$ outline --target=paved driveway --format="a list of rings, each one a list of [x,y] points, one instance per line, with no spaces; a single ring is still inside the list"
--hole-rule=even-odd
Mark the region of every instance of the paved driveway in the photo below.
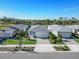
[[[34,50],[36,52],[43,53],[44,51],[44,53],[56,51],[52,46],[49,41],[48,39],[44,39],[36,38],[37,42],[37,45]]]
[[[71,51],[75,52],[79,52],[79,45],[75,44],[73,45],[67,45],[70,49]]]
[[[71,39],[69,40],[67,41],[69,42],[65,42],[68,47],[69,47],[71,51],[76,52],[74,51],[79,52],[79,44],[75,41],[73,40],[75,39]]]
[[[49,40],[47,39],[36,38],[37,42],[37,44],[50,44]]]
[[[75,41],[73,40],[75,39],[67,39],[68,41],[64,43],[69,44],[79,44]]]

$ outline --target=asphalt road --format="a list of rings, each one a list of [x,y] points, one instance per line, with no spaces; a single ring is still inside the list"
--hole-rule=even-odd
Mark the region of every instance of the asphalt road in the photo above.
[[[61,53],[63,52],[59,52],[47,53],[42,53],[40,54],[32,53],[26,52],[28,53],[13,53],[15,54],[9,53],[0,53],[0,59],[79,59],[79,52],[65,52]]]

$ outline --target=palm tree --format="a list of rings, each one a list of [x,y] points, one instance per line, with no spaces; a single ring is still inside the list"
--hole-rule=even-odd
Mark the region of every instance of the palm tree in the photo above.
[[[57,38],[51,31],[49,34],[49,39],[52,40],[52,43],[56,44]]]
[[[21,50],[21,47],[23,40],[21,36],[19,39],[19,47]]]
[[[23,41],[22,36],[21,38],[19,34],[18,36],[17,34],[16,39],[18,39],[19,44],[18,42],[19,46],[19,49],[21,49],[22,41]]]
[[[62,36],[59,32],[58,34],[57,41],[58,43],[62,43],[63,39],[62,41]]]

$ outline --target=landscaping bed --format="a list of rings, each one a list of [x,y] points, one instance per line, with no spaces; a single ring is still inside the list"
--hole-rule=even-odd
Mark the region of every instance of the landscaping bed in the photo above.
[[[36,47],[24,47],[20,48],[16,46],[17,47],[0,47],[0,51],[34,51],[34,48]]]
[[[57,38],[51,31],[49,34],[49,40],[51,44],[64,44],[64,41],[62,40],[62,36],[59,34]]]
[[[64,44],[64,41],[59,42],[52,39],[49,39],[50,43],[53,44]]]
[[[55,46],[53,47],[57,50],[55,51],[70,51],[69,47],[65,46]]]

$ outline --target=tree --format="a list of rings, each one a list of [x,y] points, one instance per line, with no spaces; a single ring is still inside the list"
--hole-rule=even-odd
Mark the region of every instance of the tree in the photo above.
[[[59,20],[63,20],[63,17],[59,17]]]
[[[20,50],[21,48],[21,46],[23,41],[22,36],[21,38],[19,34],[18,36],[17,34],[16,39],[18,39],[19,45]]]
[[[62,36],[59,32],[58,34],[57,41],[58,43],[62,43],[63,39],[62,41]]]
[[[67,20],[67,17],[64,17],[65,20]]]
[[[48,25],[50,24],[50,19],[46,19],[45,21],[47,26]]]
[[[50,31],[49,35],[51,39],[57,39],[57,37],[51,32]]]
[[[57,39],[56,41],[57,38],[54,34],[50,32],[49,34],[49,38],[52,43],[56,44],[56,43]]]
[[[28,36],[28,31],[25,31],[25,36]]]
[[[43,19],[39,20],[32,19],[34,20],[29,19],[25,20],[26,19],[19,19],[13,18],[9,18],[5,16],[2,18],[0,18],[0,23],[5,24],[21,24],[34,25],[38,25],[36,24],[43,25],[49,25],[54,24],[65,25],[78,24],[79,24],[79,20],[77,18],[73,17],[69,19],[66,17],[59,17],[59,19],[52,19],[54,20],[50,19],[44,19],[42,20]]]
[[[76,21],[77,19],[74,17],[72,17],[72,20]]]
[[[19,47],[21,50],[21,46],[23,42],[23,41],[22,37],[20,37],[19,40]]]
[[[25,36],[25,31],[19,31],[19,35],[22,37]]]

